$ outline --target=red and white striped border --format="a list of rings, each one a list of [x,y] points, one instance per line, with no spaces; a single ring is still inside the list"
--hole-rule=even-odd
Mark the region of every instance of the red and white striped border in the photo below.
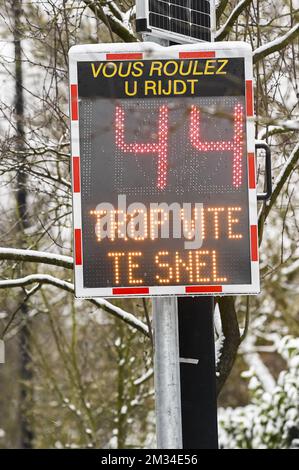
[[[74,246],[75,290],[77,297],[89,298],[94,297],[119,297],[130,296],[135,297],[180,295],[206,295],[257,294],[260,290],[258,251],[257,206],[255,154],[254,115],[252,53],[250,48],[246,43],[234,42],[225,43],[207,43],[173,46],[165,48],[153,43],[115,44],[98,44],[72,47],[69,54],[70,62],[70,102],[72,161],[73,218]],[[251,260],[251,273],[252,283],[247,285],[213,285],[155,286],[122,287],[102,288],[85,288],[83,276],[82,227],[81,204],[79,121],[77,66],[78,61],[113,61],[181,58],[182,59],[211,58],[232,58],[242,56],[245,60],[246,117],[247,143],[248,187]]]

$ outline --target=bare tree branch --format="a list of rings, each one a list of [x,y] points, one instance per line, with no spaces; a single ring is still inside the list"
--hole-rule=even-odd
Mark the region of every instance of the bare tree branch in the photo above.
[[[244,329],[242,334],[240,338],[240,343],[242,343],[246,338],[249,330],[250,316],[250,298],[251,297],[247,296],[246,301],[246,307],[245,322]]]
[[[293,121],[289,122],[287,121],[284,123],[280,123],[283,125],[274,125],[261,130],[258,137],[259,140],[263,140],[275,135],[282,134],[289,132],[293,132],[299,130],[299,122]]]
[[[125,42],[136,42],[137,38],[122,24],[122,22],[112,15],[107,15],[104,10],[99,0],[98,1],[90,0],[83,0],[84,2],[91,10],[105,25],[109,25],[109,30],[110,30]]]
[[[272,53],[280,51],[282,49],[292,42],[299,34],[299,23],[297,23],[284,35],[258,48],[254,51],[253,56],[254,63],[256,63]]]
[[[34,283],[41,285],[46,284],[54,286],[74,294],[74,287],[72,283],[57,278],[51,275],[43,274],[32,274],[22,278],[6,280],[0,280],[0,289],[20,287],[25,287]],[[147,336],[149,336],[148,329],[146,325],[132,314],[112,304],[105,299],[88,299],[88,301],[97,307],[102,309],[123,321],[135,329]]]
[[[232,28],[235,22],[239,17],[243,11],[252,1],[253,0],[241,0],[236,6],[230,15],[226,22],[216,33],[216,38],[215,36],[216,41],[221,41],[228,35]]]
[[[49,253],[35,250],[18,249],[10,248],[6,248],[0,247],[0,260],[10,260],[28,262],[34,262],[63,267],[67,269],[73,269],[73,258],[71,257],[58,254]]]
[[[221,297],[218,301],[224,339],[221,351],[221,355],[217,367],[217,394],[219,394],[230,373],[234,363],[240,343],[240,334],[236,311],[235,308],[235,301],[233,297]]]
[[[216,19],[217,23],[219,21],[222,14],[223,14],[226,7],[228,3],[228,0],[221,0],[216,10]]]

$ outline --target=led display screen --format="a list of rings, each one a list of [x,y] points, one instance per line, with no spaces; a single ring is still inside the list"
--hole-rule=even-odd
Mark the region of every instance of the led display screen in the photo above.
[[[179,286],[252,285],[246,122],[245,61],[243,57],[222,58],[77,61],[80,163],[83,277],[83,286],[90,289],[153,286],[170,287]]]

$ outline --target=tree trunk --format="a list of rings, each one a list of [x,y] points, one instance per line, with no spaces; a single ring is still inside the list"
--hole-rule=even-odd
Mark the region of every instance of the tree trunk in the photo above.
[[[20,386],[20,444],[21,448],[32,448],[33,432],[31,428],[31,424],[28,419],[28,405],[30,401],[30,397],[29,386],[32,379],[32,375],[30,351],[30,325],[28,319],[28,308],[25,302],[21,300],[20,312],[24,325],[20,331],[19,343],[20,351],[20,377],[21,381]],[[21,40],[21,32],[22,0],[13,0],[12,5],[14,20],[14,39],[15,61],[15,106],[16,128],[16,149],[21,152],[24,148],[24,103],[23,86],[22,63]],[[28,225],[27,209],[26,171],[22,156],[18,155],[17,187],[16,190],[16,204],[18,221],[19,239],[20,248],[24,248],[25,235],[24,231]]]

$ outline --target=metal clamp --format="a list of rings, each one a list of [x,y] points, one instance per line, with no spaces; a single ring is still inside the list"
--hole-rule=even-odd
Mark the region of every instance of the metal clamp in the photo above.
[[[256,150],[261,149],[265,150],[265,170],[266,174],[265,178],[266,184],[266,192],[258,194],[257,195],[257,200],[261,200],[264,201],[269,200],[272,194],[272,179],[271,158],[271,151],[269,145],[265,142],[258,142],[254,145]]]

